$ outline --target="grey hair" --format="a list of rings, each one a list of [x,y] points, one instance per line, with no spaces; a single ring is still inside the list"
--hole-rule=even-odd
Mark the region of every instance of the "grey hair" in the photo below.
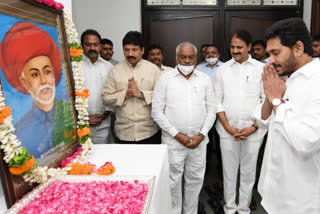
[[[195,45],[189,42],[183,42],[179,44],[176,48],[176,56],[177,56],[179,51],[181,47],[186,45],[189,46],[193,47],[195,51],[195,52],[197,56],[197,49]]]

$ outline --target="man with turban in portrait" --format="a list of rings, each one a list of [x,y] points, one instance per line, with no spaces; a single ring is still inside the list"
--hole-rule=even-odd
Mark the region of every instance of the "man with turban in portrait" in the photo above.
[[[74,136],[74,132],[71,111],[71,107],[69,102],[60,100],[55,98],[55,89],[60,80],[62,69],[60,52],[55,42],[49,34],[39,27],[31,23],[25,22],[18,22],[11,27],[2,40],[0,46],[0,66],[5,77],[12,87],[22,94],[30,94],[33,99],[32,109],[24,115],[15,125],[15,133],[23,146],[27,148],[28,152],[37,158],[51,148],[63,142],[69,142]]]

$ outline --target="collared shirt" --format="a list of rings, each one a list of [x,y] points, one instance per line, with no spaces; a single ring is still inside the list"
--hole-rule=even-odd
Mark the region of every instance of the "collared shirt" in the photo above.
[[[215,64],[214,68],[210,67],[210,64],[206,62],[206,63],[199,64],[196,68],[196,69],[201,71],[207,74],[210,78],[213,83],[214,79],[217,69],[224,63],[220,61],[218,61],[216,65]]]
[[[154,92],[152,103],[152,116],[162,130],[163,139],[167,142],[176,143],[175,136],[180,132],[190,136],[194,136],[202,133],[205,137],[204,143],[208,142],[207,134],[213,125],[216,117],[215,112],[214,97],[212,85],[209,77],[205,74],[195,69],[189,80],[185,79],[176,68],[170,72],[166,72],[161,75],[156,85]]]
[[[264,64],[268,64],[268,63],[270,59],[269,57],[267,58],[262,61],[260,61]]]
[[[46,112],[41,110],[33,103],[31,110],[24,115],[17,123],[15,126],[15,133],[17,137],[21,140],[23,146],[27,148],[28,152],[36,158],[38,158],[44,153],[55,146],[59,145],[61,143],[69,143],[75,137],[74,133],[71,106],[69,102],[59,100],[55,98],[55,103],[53,107],[50,111]]]
[[[101,114],[105,111],[112,111],[112,108],[104,105],[102,99],[101,94],[107,78],[108,73],[110,72],[113,67],[111,63],[99,57],[96,62],[92,64],[89,58],[83,55],[84,60],[83,61],[82,68],[84,76],[84,84],[85,88],[89,89],[88,108],[88,114]],[[111,117],[109,116],[103,120],[99,126],[99,128],[110,127],[111,121]]]
[[[164,66],[162,63],[161,66],[160,70],[161,72],[164,71],[168,71],[173,69],[173,68],[168,66]]]
[[[264,101],[265,96],[261,77],[263,70],[263,64],[249,56],[248,60],[241,64],[237,62],[233,58],[219,67],[216,74],[214,84],[214,90],[216,97],[216,108],[217,112],[225,112],[229,124],[240,129],[251,126],[254,123],[255,119],[253,115],[257,106]],[[216,124],[217,130],[221,138],[233,138],[224,128],[219,119]],[[248,141],[255,141],[261,139],[264,135],[266,131],[259,129],[256,132],[248,137]]]
[[[150,137],[155,134],[159,129],[151,117],[151,103],[154,86],[159,76],[160,72],[158,67],[152,63],[141,59],[134,68],[126,59],[114,67],[109,74],[102,94],[104,103],[115,107],[116,114],[115,131],[118,138],[125,141],[139,141]],[[142,91],[144,95],[144,100],[134,97],[125,100],[125,96],[128,88],[128,79],[133,78],[137,81],[137,85],[140,91]]]
[[[320,60],[318,59],[305,65],[291,75],[286,82],[286,91],[283,97],[284,102],[277,109],[276,114],[272,113],[270,117],[266,120],[261,120],[261,106],[258,107],[256,113],[257,122],[261,128],[269,127],[269,131],[258,189],[262,197],[262,204],[268,213],[273,214],[306,214],[320,214],[320,108]]]
[[[118,61],[111,58],[109,61],[111,64],[112,62],[113,67],[114,66],[119,63]]]

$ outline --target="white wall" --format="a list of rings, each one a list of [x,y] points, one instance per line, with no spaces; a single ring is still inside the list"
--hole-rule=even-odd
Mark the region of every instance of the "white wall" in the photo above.
[[[94,29],[98,31],[103,38],[108,38],[113,42],[114,46],[114,53],[113,58],[121,62],[124,58],[122,48],[122,40],[124,36],[127,32],[132,30],[136,30],[141,32],[141,0],[92,0],[76,0],[72,2],[72,12],[73,20],[77,29],[80,38],[82,32],[87,29]]]
[[[310,32],[311,20],[312,5],[312,1],[310,0],[305,0],[304,2],[303,15],[303,19],[307,26]]]

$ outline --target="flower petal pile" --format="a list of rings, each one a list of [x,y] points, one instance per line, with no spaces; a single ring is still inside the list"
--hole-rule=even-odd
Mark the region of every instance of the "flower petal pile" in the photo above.
[[[123,213],[138,214],[142,213],[148,190],[148,184],[142,183],[138,181],[131,182],[117,181],[108,181],[104,182],[98,181],[74,183],[57,180],[51,183],[50,186],[40,193],[38,197],[30,203],[25,206],[18,214],[29,213],[39,213],[39,209],[43,213],[89,213]]]

